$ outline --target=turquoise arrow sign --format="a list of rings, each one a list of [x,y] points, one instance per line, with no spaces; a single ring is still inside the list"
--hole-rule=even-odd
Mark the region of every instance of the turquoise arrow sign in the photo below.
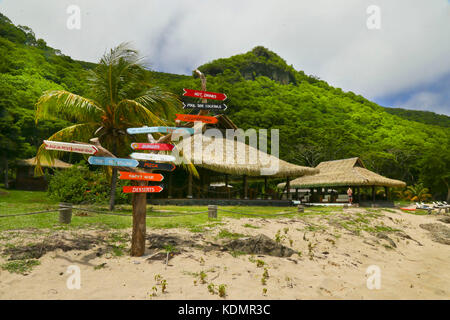
[[[172,127],[141,127],[139,128],[129,128],[127,129],[127,133],[132,134],[136,134],[157,133],[172,133],[177,130],[177,133],[183,133],[183,131],[192,134],[195,132],[193,128]]]
[[[139,163],[137,160],[133,159],[114,158],[110,157],[100,157],[90,156],[88,159],[89,164],[94,165],[116,166],[129,167],[137,167]]]

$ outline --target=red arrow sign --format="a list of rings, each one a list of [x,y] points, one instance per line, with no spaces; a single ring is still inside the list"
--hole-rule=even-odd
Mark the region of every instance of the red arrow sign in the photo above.
[[[183,114],[176,114],[177,118],[174,120],[179,120],[187,122],[191,122],[200,121],[204,123],[214,124],[218,122],[218,119],[214,117],[208,116],[195,115]]]
[[[218,93],[189,89],[183,89],[184,91],[183,96],[206,99],[220,100],[222,101],[228,98],[226,95],[222,93]]]
[[[121,171],[120,170],[120,174],[119,179],[124,180],[139,180],[152,181],[156,181],[160,182],[164,179],[163,175],[159,174],[147,173],[137,173]]]
[[[132,149],[137,150],[152,150],[165,151],[169,151],[173,150],[174,146],[175,145],[170,144],[154,143],[132,143],[131,146]]]
[[[162,191],[164,189],[160,186],[124,186],[123,188],[123,192],[126,193],[158,193]]]
[[[72,152],[87,154],[93,155],[97,153],[98,152],[98,148],[92,145],[82,144],[71,143],[55,141],[44,140],[44,145],[46,150],[54,150]]]

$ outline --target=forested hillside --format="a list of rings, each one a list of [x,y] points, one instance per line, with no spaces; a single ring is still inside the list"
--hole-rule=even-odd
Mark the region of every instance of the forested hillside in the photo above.
[[[276,54],[263,47],[257,47],[250,52],[210,62],[198,68],[208,76],[207,90],[227,93],[227,114],[240,128],[280,128],[280,151],[282,159],[295,163],[311,166],[317,165],[320,161],[360,156],[369,168],[389,177],[405,180],[409,185],[422,180],[436,197],[447,197],[450,174],[450,138],[449,117],[409,110],[389,110],[353,93],[329,86],[325,81],[296,70]],[[30,28],[15,26],[4,16],[0,16],[0,140],[1,153],[11,158],[33,156],[37,145],[45,138],[65,125],[65,121],[60,120],[41,122],[37,128],[34,123],[34,105],[43,91],[50,89],[63,89],[89,96],[89,92],[84,80],[93,64],[76,61],[47,46],[43,39],[36,39]],[[180,95],[184,88],[200,89],[200,80],[192,76],[175,75],[150,71],[149,76],[154,84]]]

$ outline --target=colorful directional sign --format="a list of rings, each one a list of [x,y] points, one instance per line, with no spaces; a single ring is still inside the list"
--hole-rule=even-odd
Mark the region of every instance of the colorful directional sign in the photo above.
[[[156,181],[160,182],[164,179],[163,175],[159,174],[149,173],[137,173],[131,172],[122,171],[118,172],[120,173],[119,179],[124,180],[135,180],[152,181]]]
[[[157,143],[133,143],[132,142],[131,147],[133,150],[149,150],[168,151],[172,151],[174,147],[175,146],[171,144]]]
[[[218,122],[218,119],[214,117],[208,116],[195,115],[183,114],[176,114],[176,116],[177,116],[175,120],[179,120],[187,122],[193,122],[200,121],[204,123],[214,124]]]
[[[227,109],[227,105],[223,104],[215,104],[195,103],[184,103],[183,101],[183,108],[186,109],[198,109],[203,110],[220,111],[224,111]]]
[[[141,160],[161,161],[164,162],[173,162],[177,159],[174,156],[170,155],[155,154],[145,153],[132,153],[130,156],[131,158]]]
[[[228,99],[226,95],[222,93],[218,93],[203,91],[196,90],[190,89],[185,89],[184,87],[183,91],[184,90],[183,96],[206,99],[210,99],[224,101],[222,100]]]
[[[63,151],[80,153],[93,155],[97,153],[99,149],[95,146],[86,144],[79,144],[63,142],[55,141],[44,140],[44,145],[46,150],[52,150]]]
[[[164,187],[160,186],[124,186],[123,188],[123,192],[126,193],[158,193],[162,191]]]
[[[139,163],[137,160],[133,159],[114,158],[112,157],[98,157],[92,156],[88,158],[88,160],[89,164],[94,165],[116,166],[129,167],[137,167]]]
[[[181,133],[187,132],[191,134],[194,134],[195,130],[192,128],[171,127],[142,127],[140,128],[129,128],[127,129],[127,133],[131,134],[135,134],[156,133],[166,133],[166,134],[175,132],[179,133],[183,134]]]
[[[139,168],[143,168],[155,170],[168,171],[174,171],[176,167],[175,165],[168,163],[160,163],[149,161],[139,161],[139,165],[138,166]]]

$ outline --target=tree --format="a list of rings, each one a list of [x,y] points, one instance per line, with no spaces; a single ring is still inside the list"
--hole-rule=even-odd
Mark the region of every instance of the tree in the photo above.
[[[429,190],[428,189],[424,187],[422,183],[419,183],[412,186],[408,186],[406,192],[405,192],[408,196],[411,201],[425,201],[431,199],[431,194],[429,194]]]
[[[153,87],[148,83],[147,72],[143,67],[137,51],[130,48],[128,44],[124,43],[112,49],[102,57],[97,67],[90,72],[88,80],[90,91],[87,98],[64,90],[46,91],[39,99],[36,105],[35,123],[43,119],[62,118],[76,123],[53,134],[48,140],[63,141],[77,140],[86,142],[95,137],[99,137],[99,143],[118,157],[128,155],[130,151],[131,136],[127,134],[126,129],[130,127],[138,127],[146,125],[165,125],[165,119],[169,118],[180,104],[179,100],[173,94],[163,91],[157,87]],[[45,156],[51,161],[61,153],[45,150],[44,145],[40,145],[37,155],[38,163],[36,170],[42,174],[40,166],[40,159]],[[114,210],[115,192],[117,177],[117,169],[113,168],[111,176],[110,210]]]

